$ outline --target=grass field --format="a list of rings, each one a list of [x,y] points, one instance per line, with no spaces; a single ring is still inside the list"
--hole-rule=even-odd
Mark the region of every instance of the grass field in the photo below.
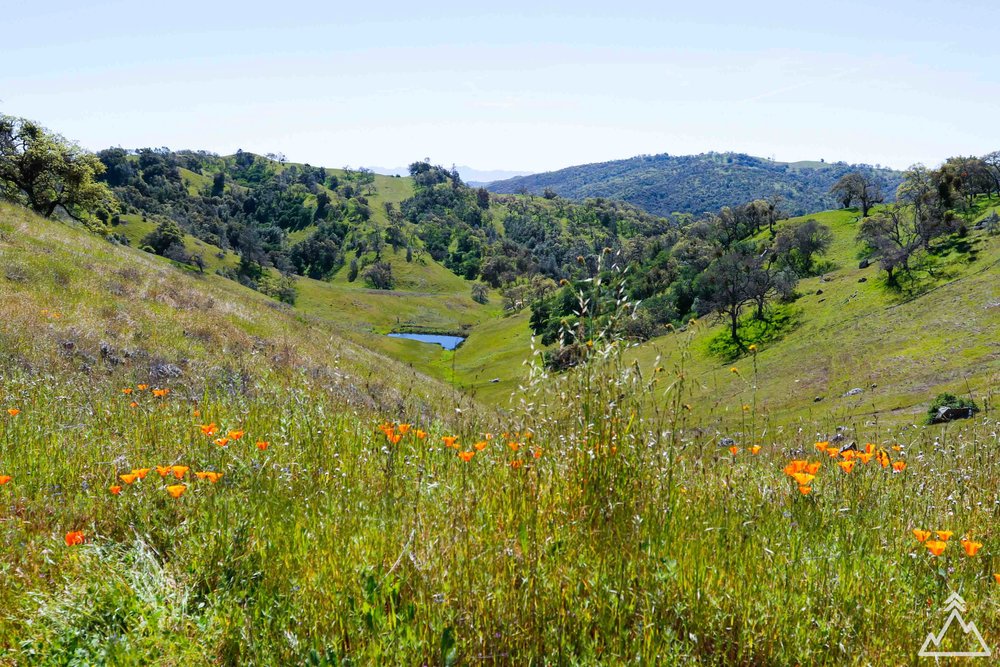
[[[928,633],[941,628],[945,597],[957,590],[987,642],[1000,641],[1000,535],[995,531],[1000,469],[995,408],[952,426],[919,426],[917,410],[927,394],[967,380],[984,408],[994,404],[996,358],[996,239],[978,236],[943,264],[937,290],[908,301],[880,288],[873,268],[860,270],[847,239],[851,213],[823,214],[838,231],[827,281],[802,284],[804,324],[754,357],[723,365],[704,353],[714,327],[704,323],[638,348],[607,345],[581,373],[527,376],[527,313],[502,318],[495,301],[482,307],[437,265],[414,270],[406,286],[429,285],[441,293],[375,293],[353,284],[300,281],[300,308],[288,308],[209,272],[204,275],[12,207],[0,205],[0,476],[1,537],[13,547],[0,556],[0,661],[15,664],[627,664],[911,664]],[[457,354],[375,333],[433,317],[471,330]],[[839,398],[840,389],[857,385],[880,413]],[[120,227],[129,237],[144,235],[140,218]],[[839,455],[838,447],[852,441],[862,454]],[[947,531],[917,540],[913,530]],[[478,399],[451,389],[452,377]],[[830,454],[815,444],[835,441]]]

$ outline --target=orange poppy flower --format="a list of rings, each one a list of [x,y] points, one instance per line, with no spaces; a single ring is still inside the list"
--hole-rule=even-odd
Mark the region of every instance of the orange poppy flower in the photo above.
[[[823,441],[817,442],[815,444],[816,449],[820,452],[825,452],[829,445],[829,441]]]
[[[458,456],[462,461],[467,462],[471,461],[476,452],[469,450],[471,451],[462,451],[458,452]]]
[[[162,477],[164,477],[171,472],[170,466],[156,466],[156,470],[158,474]]]
[[[930,531],[918,529],[913,529],[913,534],[918,541],[922,543],[926,541],[931,535]]]
[[[269,445],[269,441],[262,441],[262,440],[256,442],[256,446],[259,450],[263,451],[267,449]]]
[[[523,434],[523,439],[528,440],[534,439],[533,438],[533,433],[529,431],[528,431]]]
[[[518,469],[522,467],[523,463],[521,460],[517,459],[510,461],[510,466],[514,469]]]
[[[218,432],[218,426],[214,422],[209,424],[203,425],[200,426],[200,429],[203,434],[207,436],[211,436]]]
[[[132,394],[133,390],[132,388],[123,388],[122,391],[123,394],[128,395]]]
[[[163,389],[157,388],[159,389],[153,389],[152,392],[155,397],[161,398],[165,396],[170,393],[170,388],[161,388]]]
[[[740,448],[734,445],[728,448],[729,453],[734,456],[738,454]]]
[[[130,485],[134,483],[139,477],[135,474],[122,474],[118,476],[125,484]]]
[[[229,439],[233,440],[237,440],[241,439],[244,435],[244,430],[230,430],[227,435],[228,435]]]
[[[856,458],[862,461],[862,463],[867,464],[871,461],[874,456],[874,453],[859,453]]]
[[[970,557],[974,557],[982,546],[982,543],[972,541],[964,538],[961,542],[962,546],[966,553]]]
[[[806,495],[810,494],[812,490],[811,486],[799,485],[798,489],[801,495]]]
[[[806,460],[792,460],[784,469],[784,473],[790,476],[803,471],[807,467],[808,463]]]
[[[475,447],[476,451],[481,451],[486,448],[486,447],[488,443],[485,441],[481,441],[474,444],[474,449]]]
[[[183,495],[186,490],[186,486],[183,484],[178,484],[172,485],[166,487],[167,492],[174,498],[177,499]]]
[[[533,457],[536,459],[540,459],[542,452],[542,448],[538,447],[535,447],[532,452]],[[616,448],[612,446],[612,453],[616,453]]]
[[[12,417],[16,416],[20,414],[21,410],[16,408],[10,408],[6,412]]]
[[[457,436],[445,436],[441,438],[447,448],[456,447]]]
[[[948,541],[953,534],[953,531],[934,531],[940,540],[944,541]]]
[[[138,384],[136,388],[140,391],[144,391],[148,388],[148,384]]]
[[[112,495],[120,495],[121,492],[123,487],[119,485],[113,485],[109,487],[109,490]]]
[[[835,447],[831,447],[826,450],[826,453],[832,458],[836,458],[840,456],[840,454],[839,450]]]
[[[142,468],[138,469],[134,469],[130,472],[135,475],[141,480],[146,478],[151,469],[149,468]]]
[[[895,445],[891,447],[894,451],[898,452],[902,451],[903,447],[899,445]]]
[[[807,486],[814,478],[815,480],[815,475],[810,474],[802,472],[791,475],[800,486]]]
[[[428,436],[427,432],[422,430],[423,429],[418,429],[415,431],[415,435],[419,440],[423,440]]]
[[[386,435],[390,443],[394,445],[399,443],[402,438],[402,434],[396,433],[390,433]]]
[[[749,450],[752,455],[758,455],[762,448],[763,447],[759,445],[755,445],[751,447],[750,446]]]
[[[855,459],[857,455],[857,451],[848,449],[850,450],[845,450],[840,454],[844,460],[849,461]]]
[[[813,475],[817,474],[817,473],[821,466],[821,462],[817,461],[815,462],[809,463],[805,466],[804,471],[808,473]]]
[[[137,402],[133,401],[129,404],[129,407],[134,408],[138,407],[139,404]]]
[[[398,428],[399,434],[405,435],[409,432],[412,427],[408,422],[403,424],[399,424]]]
[[[219,446],[222,447],[226,447],[229,442],[229,438],[225,437],[216,438],[213,442]]]
[[[880,465],[884,468],[888,467],[890,463],[890,459],[888,455],[885,451],[881,450],[877,452],[876,459]]]
[[[854,467],[856,462],[853,460],[844,461],[838,462],[838,466],[843,470],[845,474],[851,473]]]
[[[864,450],[866,454],[870,454],[874,453],[875,449],[875,445],[872,443],[866,443],[865,448]]]
[[[907,464],[903,461],[897,461],[892,464],[894,474],[895,473],[899,473],[905,470]]]
[[[994,573],[993,576],[997,584],[1000,584],[1000,573]]]
[[[520,443],[516,442],[509,442],[508,445],[512,451],[516,452],[518,451],[520,447]]]
[[[947,546],[947,542],[943,541],[933,540],[929,540],[924,543],[928,550],[935,556],[941,556],[945,550]]]
[[[201,416],[201,411],[197,409],[194,409],[193,412],[193,416],[196,417],[196,418]]]
[[[189,469],[189,466],[174,465],[176,466],[171,466],[170,470],[177,479],[182,479]]]
[[[71,531],[66,533],[65,538],[65,542],[67,546],[74,546],[79,545],[84,543],[85,539],[84,532],[82,531]]]
[[[11,481],[12,477],[8,475],[0,475],[0,486],[5,485]]]
[[[195,475],[200,479],[205,479],[209,480],[213,484],[217,482],[223,475],[223,473],[210,471],[203,471],[201,472],[196,472]]]

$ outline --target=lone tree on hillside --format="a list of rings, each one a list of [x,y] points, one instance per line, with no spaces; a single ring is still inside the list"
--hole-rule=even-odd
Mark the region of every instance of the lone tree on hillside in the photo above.
[[[117,210],[117,204],[108,186],[96,179],[106,168],[99,158],[60,136],[49,132],[33,121],[0,114],[0,197],[23,205],[46,217],[51,217],[59,208],[74,219],[83,221],[98,209]]]
[[[844,208],[850,207],[856,200],[861,209],[862,217],[867,217],[869,212],[874,205],[883,202],[885,198],[881,185],[875,177],[858,172],[852,172],[840,178],[830,191],[840,201]]]

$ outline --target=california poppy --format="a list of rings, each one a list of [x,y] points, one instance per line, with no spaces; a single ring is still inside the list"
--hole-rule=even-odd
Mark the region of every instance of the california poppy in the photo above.
[[[190,468],[187,466],[176,465],[172,466],[170,470],[177,479],[182,479],[186,473]]]
[[[444,442],[446,447],[456,447],[457,436],[445,436],[440,439]]]
[[[829,445],[829,441],[823,441],[815,443],[816,449],[820,452],[825,452]]]
[[[164,477],[169,474],[171,470],[170,466],[156,466],[156,470],[158,474],[162,477]]]
[[[209,424],[203,425],[200,426],[200,429],[203,434],[207,436],[213,436],[218,430],[218,426],[214,422]]]
[[[269,441],[262,441],[262,440],[256,442],[256,446],[259,450],[263,451],[267,449],[269,445]]]
[[[12,477],[8,475],[0,475],[0,485],[5,485],[11,481]]]
[[[812,490],[811,486],[799,485],[798,489],[801,495],[806,495],[810,494]]]
[[[149,468],[142,468],[138,469],[133,469],[131,472],[137,476],[141,480],[147,476],[151,469]]]
[[[172,485],[166,487],[167,492],[174,498],[176,499],[183,495],[186,490],[186,486],[183,484],[178,484]]]
[[[809,484],[814,478],[815,480],[815,475],[810,474],[801,472],[791,475],[800,486],[805,486]]]
[[[160,389],[157,389],[153,389],[152,392],[155,397],[161,398],[165,396],[170,393],[170,388],[164,388]]]
[[[120,495],[120,494],[122,490],[122,486],[118,485],[113,485],[109,487],[109,490],[112,495]]]
[[[476,452],[469,450],[471,451],[459,451],[458,454],[459,457],[462,461],[467,462],[471,461]]]
[[[945,550],[947,546],[947,542],[943,541],[935,540],[929,540],[924,543],[928,550],[935,556],[940,556]]]
[[[134,408],[138,407],[139,404],[137,402],[133,401],[129,404],[129,407]]]
[[[868,464],[874,456],[874,453],[859,453],[856,458],[860,459],[864,464]]]
[[[394,445],[399,443],[402,438],[402,434],[398,433],[390,433],[386,435],[390,443]]]
[[[894,451],[898,452],[902,451],[903,447],[899,445],[895,445],[891,447]]]
[[[7,411],[10,416],[12,417],[16,416],[20,414],[21,410],[16,408],[9,408]]]
[[[520,447],[520,443],[516,442],[509,442],[508,445],[511,449],[512,451],[516,452],[518,451]]]
[[[125,484],[130,485],[134,483],[138,479],[138,475],[134,474],[122,474],[118,476]]]
[[[792,460],[784,469],[784,473],[790,476],[803,471],[807,467],[808,463],[806,460]]]
[[[866,454],[872,454],[875,450],[875,445],[872,443],[866,443],[865,448],[865,450],[864,450]]]
[[[510,462],[510,466],[514,469],[519,469],[523,464],[523,462],[519,459],[515,459]]]
[[[229,438],[225,437],[221,437],[214,440],[214,443],[221,447],[223,447],[227,446],[229,442]]]
[[[203,471],[201,472],[196,472],[195,475],[200,479],[205,479],[209,480],[213,484],[217,482],[223,475],[223,473],[210,471]]]
[[[481,451],[486,448],[486,447],[488,443],[485,441],[481,441],[474,444],[474,449],[475,447],[476,451]]]
[[[844,461],[838,462],[838,466],[843,470],[845,474],[851,473],[854,467],[856,462],[853,460]]]
[[[832,458],[836,458],[840,456],[840,454],[839,450],[835,447],[831,447],[826,450],[826,453]]]
[[[810,474],[815,475],[818,471],[821,466],[821,462],[817,461],[815,462],[809,463],[805,466],[804,471]]]
[[[894,474],[895,473],[899,473],[905,470],[907,464],[903,461],[897,461],[892,464]]]
[[[890,463],[890,459],[887,453],[883,450],[879,450],[876,455],[876,459],[880,465],[884,468],[888,467]]]
[[[411,424],[407,423],[399,424],[398,428],[399,434],[405,435],[409,432],[411,428]]]
[[[83,531],[71,531],[66,533],[65,538],[65,542],[67,546],[73,546],[83,544],[85,537]]]
[[[977,553],[979,549],[983,546],[982,543],[972,541],[964,538],[961,542],[962,546],[966,553],[970,557],[974,557]]]
[[[850,461],[856,458],[857,452],[854,450],[847,449],[849,450],[844,450],[841,454],[842,458],[846,461]]]
[[[138,384],[136,388],[140,391],[144,391],[148,388],[148,384]]]
[[[427,432],[420,429],[417,429],[415,433],[416,438],[423,440],[428,436]]]
[[[1000,573],[994,573],[993,576],[997,584],[1000,584]]]
[[[122,393],[126,395],[130,395],[133,391],[133,389],[131,388],[123,388],[122,391]]]
[[[728,448],[729,453],[734,456],[739,452],[739,447],[738,447],[734,445]]]
[[[227,435],[232,440],[238,440],[242,438],[244,434],[244,430],[230,430]]]
[[[946,531],[934,531],[940,540],[944,541],[948,541],[953,534],[953,531],[949,531],[945,530]]]
[[[762,448],[760,445],[755,445],[749,448],[749,450],[752,455],[758,455]]]
[[[918,541],[922,543],[926,541],[931,535],[930,531],[918,529],[913,529],[913,534]]]

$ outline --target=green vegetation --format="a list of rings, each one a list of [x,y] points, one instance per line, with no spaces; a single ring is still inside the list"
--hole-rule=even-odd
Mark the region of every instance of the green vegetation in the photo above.
[[[835,207],[839,201],[829,190],[842,176],[859,170],[878,180],[885,193],[894,193],[901,175],[891,169],[841,163],[808,162],[782,163],[737,153],[708,153],[695,156],[645,155],[623,160],[575,166],[557,171],[514,178],[489,184],[491,192],[511,194],[525,192],[541,195],[545,190],[568,199],[606,198],[623,200],[657,215],[667,216],[676,213],[701,214],[758,199],[778,201],[785,212],[791,215],[802,215]]]

